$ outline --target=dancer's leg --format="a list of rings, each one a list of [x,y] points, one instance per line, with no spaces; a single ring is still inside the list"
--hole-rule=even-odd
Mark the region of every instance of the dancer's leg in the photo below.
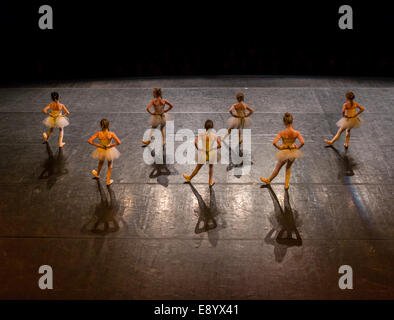
[[[243,131],[245,123],[245,118],[241,118],[240,120],[239,135],[239,144],[241,144],[243,140]]]
[[[103,164],[105,162],[100,160],[98,164],[98,168],[96,172],[96,170],[92,170],[92,174],[97,178],[99,178],[99,177]]]
[[[292,160],[289,159],[287,162],[286,166],[286,170],[285,185],[285,189],[288,189],[289,187],[290,173],[290,169],[293,163],[294,163],[294,159]]]
[[[268,179],[266,178],[260,177],[261,181],[266,182],[264,183],[270,184],[270,183],[278,174],[283,165],[287,162],[285,161],[278,161],[276,166],[270,177]]]
[[[44,131],[43,136],[46,142],[47,141],[48,141],[50,136],[52,133],[54,129],[55,128],[49,128],[48,133],[45,133]]]
[[[146,145],[149,145],[151,142],[152,137],[154,129],[158,128],[156,127],[158,126],[154,127],[152,126],[150,130],[149,137],[148,135],[148,140],[141,140],[142,143]]]
[[[185,174],[183,174],[183,176],[186,180],[190,182],[193,177],[197,174],[203,165],[204,164],[197,164],[194,170],[190,176],[188,176]]]
[[[63,141],[64,128],[63,130],[63,128],[59,128],[59,147],[63,147],[65,144]]]
[[[212,178],[213,178],[213,164],[209,164],[209,185],[212,186],[213,186],[214,182],[215,183]]]
[[[162,144],[165,145],[165,125],[161,125],[161,128],[160,128],[162,136]]]
[[[352,129],[347,129],[346,132],[345,146],[346,148],[349,146],[350,134],[350,130]]]
[[[230,136],[231,130],[231,128],[228,128],[227,133],[223,136],[221,138],[222,140],[226,139],[229,134]]]
[[[111,178],[112,168],[113,163],[112,161],[108,161],[107,177],[107,179],[106,184],[108,185],[112,184],[113,180],[109,179]]]
[[[345,129],[341,128],[340,128],[337,133],[332,139],[333,140],[324,140],[327,144],[331,145],[337,140],[338,140],[342,133]]]

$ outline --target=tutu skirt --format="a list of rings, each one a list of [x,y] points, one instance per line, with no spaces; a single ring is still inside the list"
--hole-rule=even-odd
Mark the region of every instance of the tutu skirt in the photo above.
[[[168,113],[164,113],[161,115],[152,115],[150,119],[149,120],[150,125],[155,128],[156,127],[161,126],[165,126],[166,122],[166,121],[170,120],[170,117],[166,114]]]
[[[251,126],[251,120],[250,122],[249,118],[240,118],[232,117],[228,119],[228,127],[232,129],[236,129],[247,128]]]
[[[67,118],[65,117],[60,116],[56,117],[49,116],[43,120],[43,124],[47,127],[52,128],[58,127],[56,128],[63,128],[69,125],[69,122]]]
[[[195,161],[199,164],[215,164],[219,163],[221,157],[220,155],[220,151],[216,148],[215,148],[207,152],[204,150],[198,150],[196,155],[195,157]]]
[[[359,128],[362,124],[363,121],[362,118],[358,117],[354,118],[346,118],[342,117],[336,124],[337,126],[342,129],[346,129]]]
[[[286,150],[282,150],[278,151],[275,155],[275,158],[279,161],[285,161],[289,159],[303,158],[304,156],[303,152],[297,149],[284,149]]]
[[[97,160],[102,161],[112,161],[115,159],[119,158],[120,154],[120,152],[114,147],[113,147],[109,149],[98,148],[92,152],[92,157]]]

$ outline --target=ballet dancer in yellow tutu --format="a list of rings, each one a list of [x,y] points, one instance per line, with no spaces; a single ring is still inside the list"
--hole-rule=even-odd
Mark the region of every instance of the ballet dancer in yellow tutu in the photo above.
[[[108,161],[107,179],[106,184],[109,185],[113,183],[113,180],[111,180],[111,176],[113,164],[113,161],[118,158],[119,158],[120,154],[118,150],[114,147],[121,143],[119,139],[114,132],[109,131],[110,125],[108,119],[102,119],[100,122],[101,131],[95,133],[88,141],[88,143],[97,147],[97,149],[93,151],[92,156],[95,159],[99,161],[97,171],[92,169],[92,174],[98,179],[100,176],[100,174],[104,161]],[[100,143],[98,144],[92,141],[98,137]],[[116,142],[111,144],[112,139]]]
[[[205,122],[205,129],[206,131],[198,136],[195,141],[195,146],[198,151],[197,152],[195,159],[197,163],[196,167],[190,176],[183,174],[183,176],[189,183],[196,174],[197,174],[204,164],[209,164],[209,186],[212,187],[215,183],[213,179],[213,165],[218,163],[220,160],[220,154],[217,149],[221,148],[221,143],[217,135],[213,131],[213,123],[210,119]]]
[[[285,189],[289,189],[290,173],[290,169],[296,158],[301,158],[305,155],[300,151],[304,144],[304,140],[300,132],[296,130],[294,130],[292,126],[293,122],[293,118],[290,113],[286,112],[283,118],[284,126],[285,124],[286,129],[280,132],[273,141],[273,145],[280,150],[275,155],[275,157],[278,161],[276,166],[270,177],[266,178],[260,177],[261,181],[267,184],[270,184],[272,180],[276,177],[283,165],[286,164],[286,168]],[[280,139],[282,139],[282,146],[277,144]],[[297,146],[294,141],[299,140],[300,144]]]
[[[360,105],[354,101],[355,96],[353,92],[346,92],[346,98],[347,102],[343,105],[342,112],[342,118],[336,123],[339,129],[336,135],[330,140],[324,140],[326,144],[332,145],[341,135],[343,131],[346,131],[346,137],[344,147],[347,149],[349,145],[350,133],[351,129],[355,128],[359,128],[362,124],[363,120],[359,116],[365,109]]]
[[[59,128],[59,147],[62,147],[66,144],[63,142],[64,128],[70,124],[67,118],[66,118],[70,113],[64,105],[59,102],[60,97],[58,92],[52,92],[51,94],[52,102],[41,111],[49,116],[43,121],[44,125],[49,128],[48,133],[44,132],[43,137],[47,143],[55,127]],[[63,115],[62,111],[66,112]],[[50,112],[47,111],[50,110]]]

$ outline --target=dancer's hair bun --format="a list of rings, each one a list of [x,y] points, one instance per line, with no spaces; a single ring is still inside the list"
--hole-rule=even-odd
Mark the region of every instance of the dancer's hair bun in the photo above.
[[[353,100],[355,98],[355,94],[352,92],[350,91],[346,93],[346,98],[350,100]]]
[[[109,121],[106,119],[102,119],[100,122],[100,127],[103,129],[108,129],[109,127]]]
[[[160,88],[154,88],[153,90],[153,94],[157,97],[162,97],[162,89]]]
[[[283,120],[283,122],[287,125],[291,124],[293,123],[293,119],[292,115],[288,112],[287,111],[284,115]]]
[[[52,92],[51,95],[52,100],[55,101],[59,99],[59,93],[57,92]]]
[[[206,130],[212,129],[213,127],[213,121],[211,120],[206,120],[205,124],[204,126]]]

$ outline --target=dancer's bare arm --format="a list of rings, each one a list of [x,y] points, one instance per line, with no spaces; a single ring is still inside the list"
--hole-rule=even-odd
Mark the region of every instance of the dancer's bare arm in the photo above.
[[[150,111],[150,110],[153,105],[153,101],[151,101],[147,107],[147,112],[152,115],[156,114]]]
[[[195,139],[195,143],[194,143],[197,150],[199,150],[198,143],[200,136],[199,136]]]
[[[102,148],[102,146],[92,141],[97,138],[99,134],[99,132],[96,132],[88,141],[88,143],[92,145],[97,147]]]
[[[164,103],[168,105],[170,107],[166,110],[164,110],[164,114],[165,113],[169,111],[173,108],[173,106],[168,100],[164,99]]]
[[[354,117],[356,117],[360,114],[365,110],[362,106],[357,103],[356,107],[360,110],[356,113]]]
[[[298,130],[297,133],[297,139],[298,139],[300,143],[297,147],[296,145],[296,149],[298,149],[302,148],[304,144],[304,140],[300,132]]]
[[[280,146],[277,144],[281,137],[281,133],[283,132],[280,132],[273,141],[273,144],[277,149],[282,150],[283,148],[284,147]]]
[[[116,146],[122,143],[121,142],[120,140],[114,132],[112,132],[112,137],[115,141],[115,143],[109,145],[107,148],[111,148]]]
[[[217,145],[217,149],[221,148],[222,147],[219,137],[216,137],[218,147]]]
[[[61,116],[65,117],[68,116],[70,113],[66,107],[64,106],[66,105],[62,105],[62,108],[65,112],[66,113]]]
[[[232,116],[238,118],[239,118],[239,116],[234,114],[233,112],[235,108],[235,104],[231,106],[229,110],[229,112],[231,115]]]
[[[346,102],[343,106],[342,112],[342,116],[346,118],[350,118],[346,115],[345,111],[346,113]]]
[[[49,105],[45,107],[42,111],[44,113],[48,115],[50,115],[49,111],[48,113],[47,110],[51,108],[51,104],[49,104]]]
[[[244,117],[248,117],[253,114],[254,110],[250,107],[247,105],[245,105],[245,108],[250,112]]]

